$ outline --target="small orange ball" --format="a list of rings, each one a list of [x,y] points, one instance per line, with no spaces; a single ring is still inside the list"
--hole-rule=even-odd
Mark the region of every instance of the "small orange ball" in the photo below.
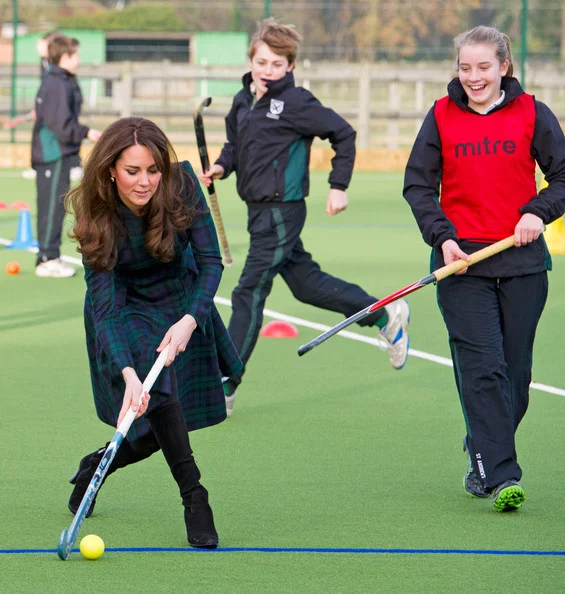
[[[15,275],[19,273],[20,271],[20,266],[18,262],[10,262],[6,265],[5,269],[7,273],[11,275]]]

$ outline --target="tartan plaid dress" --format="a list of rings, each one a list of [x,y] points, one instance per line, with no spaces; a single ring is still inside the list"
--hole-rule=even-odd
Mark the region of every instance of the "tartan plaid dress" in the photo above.
[[[163,263],[150,256],[144,245],[145,217],[138,217],[119,201],[117,210],[127,232],[118,242],[118,262],[110,272],[96,272],[85,262],[86,295],[84,311],[87,349],[96,410],[99,418],[104,422],[115,427],[123,400],[125,386],[121,371],[126,367],[133,367],[143,382],[157,356],[156,349],[168,329],[186,314],[192,315],[198,323],[185,352],[178,354],[173,365],[176,372],[179,396],[189,431],[219,423],[226,418],[225,401],[221,378],[241,371],[242,364],[213,301],[223,270],[218,242],[213,221],[197,179],[189,163],[185,161],[182,165],[192,179],[196,193],[196,214],[190,228],[176,235],[174,259],[169,263]],[[153,387],[150,408],[156,404],[152,396],[166,398],[171,392],[170,368],[164,368]],[[133,440],[144,435],[150,430],[148,421],[143,416],[132,425],[127,438]]]

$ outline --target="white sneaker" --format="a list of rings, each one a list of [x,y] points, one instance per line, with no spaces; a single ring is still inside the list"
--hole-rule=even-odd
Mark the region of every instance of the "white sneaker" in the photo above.
[[[226,383],[230,377],[222,377],[222,382],[224,390],[225,401],[226,407],[226,414],[228,418],[232,416],[233,409],[235,401],[236,395],[235,391],[230,395],[226,395]]]
[[[21,176],[25,179],[35,179],[37,175],[37,171],[32,168],[29,168],[22,171]]]
[[[408,356],[409,340],[407,329],[410,319],[410,309],[406,300],[402,299],[385,306],[389,319],[388,324],[384,328],[380,329],[379,334],[386,344],[386,348],[389,352],[389,360],[391,365],[396,369],[401,369],[404,365]]]
[[[68,278],[74,276],[76,272],[75,268],[66,264],[59,258],[45,261],[38,264],[35,269],[35,274],[39,277],[62,278]]]
[[[70,169],[70,181],[72,182],[81,180],[83,175],[83,169],[81,166],[77,166]]]
[[[236,392],[235,392],[230,396],[225,396],[226,408],[226,414],[228,418],[232,416],[233,409],[236,396]]]

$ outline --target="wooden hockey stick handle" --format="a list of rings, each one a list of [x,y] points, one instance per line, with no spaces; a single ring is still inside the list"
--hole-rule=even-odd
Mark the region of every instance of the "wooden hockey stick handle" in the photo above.
[[[438,282],[439,281],[480,261],[484,260],[513,246],[514,244],[514,236],[509,236],[509,237],[490,245],[470,255],[470,261],[459,260],[442,267],[433,272],[433,274]]]

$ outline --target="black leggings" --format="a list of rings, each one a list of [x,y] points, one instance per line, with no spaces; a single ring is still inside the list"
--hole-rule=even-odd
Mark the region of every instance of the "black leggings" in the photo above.
[[[175,373],[171,369],[171,396],[157,393],[152,394],[153,401],[159,403],[146,414],[152,430],[146,435],[134,441],[124,440],[118,450],[109,470],[109,474],[119,469],[147,458],[161,449],[173,476],[177,482],[183,500],[193,488],[197,486],[200,475],[194,461],[189,441],[188,433],[181,405],[179,400]]]

